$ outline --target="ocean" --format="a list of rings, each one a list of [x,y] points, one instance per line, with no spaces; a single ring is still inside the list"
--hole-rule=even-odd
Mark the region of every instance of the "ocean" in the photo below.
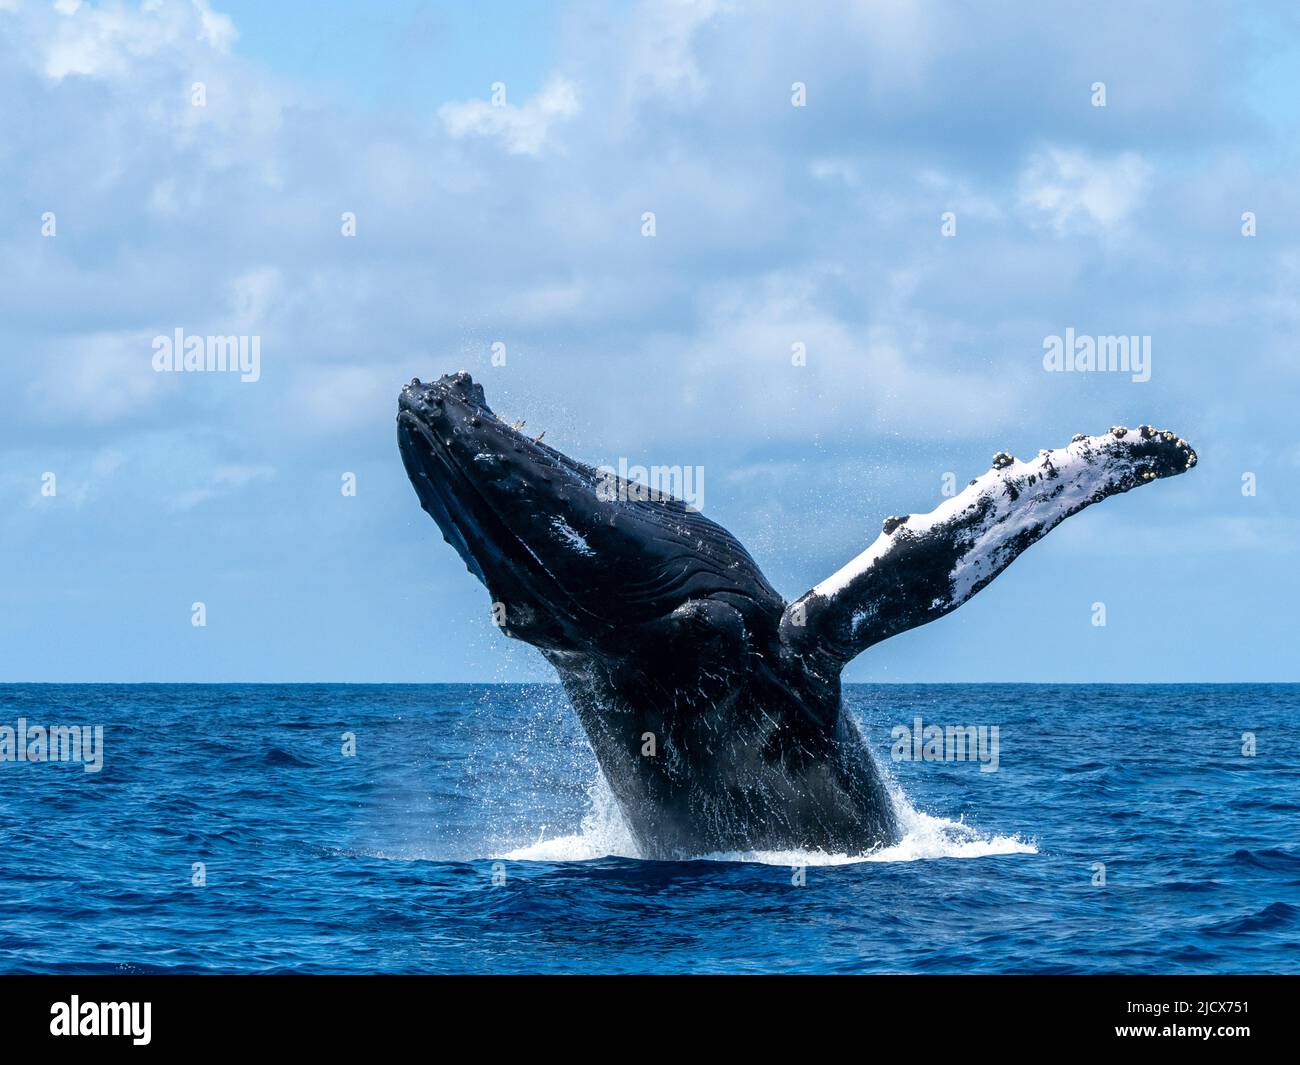
[[[723,854],[672,863],[640,860],[561,689],[550,685],[0,685],[0,726],[102,725],[102,763],[0,761],[0,972],[613,972],[1199,973],[1300,972],[1300,685],[848,685],[845,708],[858,717],[891,784],[906,836],[896,845],[864,857],[807,852]],[[996,727],[996,759],[897,759],[896,727],[910,728],[922,724]]]

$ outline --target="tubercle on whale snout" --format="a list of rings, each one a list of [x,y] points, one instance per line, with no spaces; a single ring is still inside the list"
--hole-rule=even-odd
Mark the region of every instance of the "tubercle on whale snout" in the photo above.
[[[428,402],[441,401],[451,395],[474,404],[486,412],[491,413],[482,385],[474,382],[471,375],[466,371],[461,370],[444,376],[433,382],[423,382],[417,377],[413,378],[408,385],[404,386],[399,397],[399,407],[402,401],[418,397]]]

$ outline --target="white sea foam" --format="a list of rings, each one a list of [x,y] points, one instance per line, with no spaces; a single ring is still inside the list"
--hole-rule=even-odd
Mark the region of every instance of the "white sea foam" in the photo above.
[[[501,856],[507,860],[560,862],[589,860],[608,856],[638,858],[640,854],[614,797],[603,776],[599,774],[588,788],[589,809],[583,818],[579,832],[573,835],[559,836],[550,839],[540,838],[533,844],[519,848]]]
[[[779,866],[828,866],[872,862],[899,862],[946,858],[975,858],[1002,855],[1039,853],[1035,843],[1017,836],[991,835],[960,822],[930,815],[915,809],[897,787],[890,788],[903,835],[899,842],[866,855],[834,854],[815,850],[728,852],[703,855],[700,860],[756,863]],[[608,856],[635,858],[641,857],[614,798],[602,776],[589,789],[590,807],[577,834],[544,839],[499,856],[507,860],[553,862],[585,861]]]

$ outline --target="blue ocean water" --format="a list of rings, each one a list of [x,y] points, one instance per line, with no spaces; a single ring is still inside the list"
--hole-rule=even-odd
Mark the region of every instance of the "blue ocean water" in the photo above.
[[[864,861],[826,854],[734,855],[671,863],[638,860],[561,690],[553,686],[141,685],[0,685],[0,725],[103,724],[104,764],[95,774],[74,763],[0,763],[0,971],[663,972],[1300,972],[1300,685],[1139,686],[850,686],[845,695],[892,780],[907,834],[902,843]],[[982,773],[979,761],[892,761],[891,728],[923,723],[999,726],[998,771]],[[1257,753],[1243,755],[1243,733],[1253,733]],[[345,732],[355,736],[355,757],[344,755]]]

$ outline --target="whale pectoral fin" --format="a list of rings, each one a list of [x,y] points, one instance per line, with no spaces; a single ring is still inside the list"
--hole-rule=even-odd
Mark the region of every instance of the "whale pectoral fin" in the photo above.
[[[781,639],[790,652],[838,667],[879,641],[944,616],[977,593],[1024,551],[1069,516],[1094,503],[1149,482],[1184,472],[1197,463],[1194,451],[1174,434],[1144,426],[1132,431],[1119,427],[1100,437],[1077,436],[1066,448],[1041,451],[1036,459],[1023,463],[999,452],[992,469],[928,514],[887,519],[882,533],[867,550],[787,607],[781,621]]]

